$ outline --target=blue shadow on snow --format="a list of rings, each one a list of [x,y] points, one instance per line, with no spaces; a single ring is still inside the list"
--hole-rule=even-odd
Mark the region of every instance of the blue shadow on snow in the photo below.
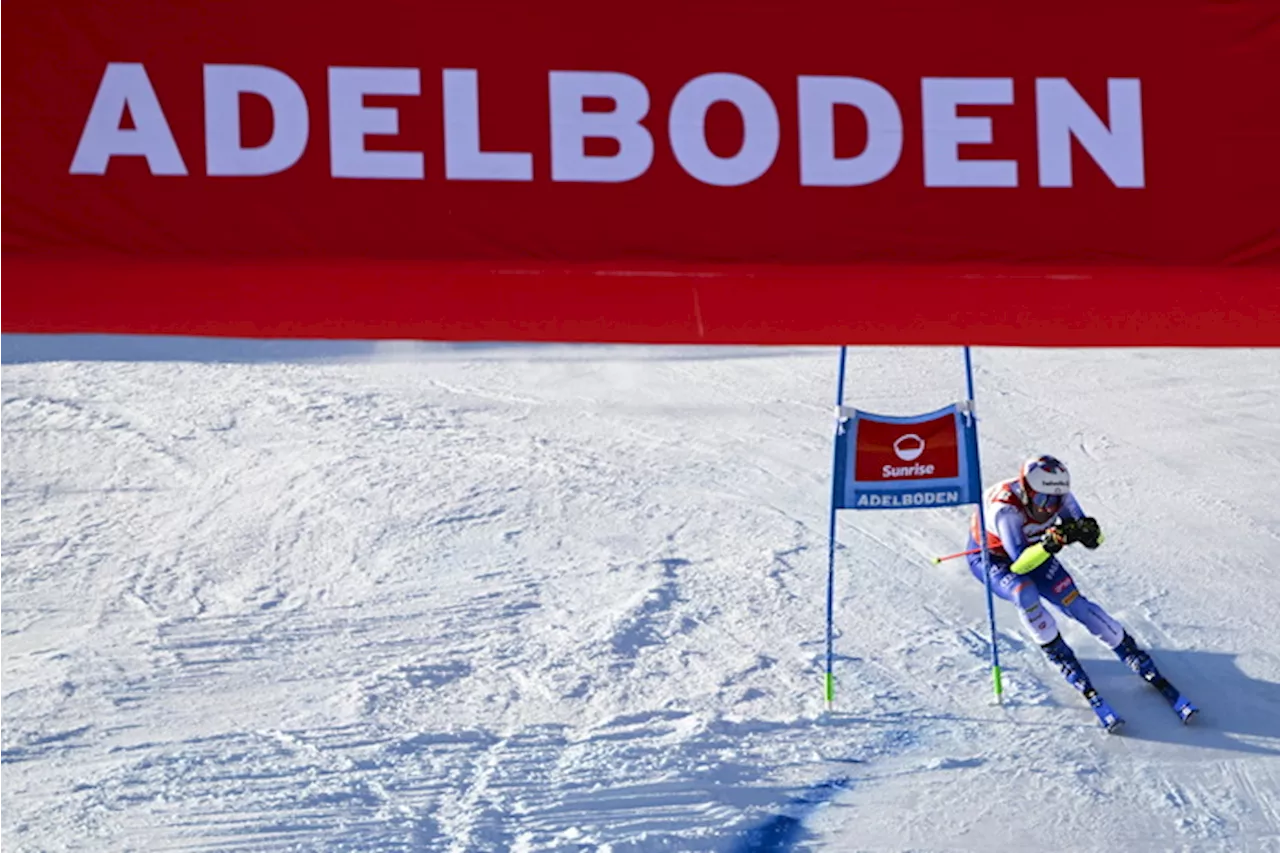
[[[729,848],[730,853],[785,853],[806,836],[804,820],[818,808],[831,800],[841,791],[851,788],[854,781],[849,777],[838,777],[810,786],[801,794],[789,800],[784,811],[769,818],[759,825],[744,832],[742,838]]]

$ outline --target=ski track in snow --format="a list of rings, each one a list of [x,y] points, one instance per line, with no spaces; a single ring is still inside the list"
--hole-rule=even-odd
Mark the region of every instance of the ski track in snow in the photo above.
[[[1024,850],[1280,850],[1280,668],[1273,556],[1280,529],[1280,352],[1233,350],[979,350],[975,353],[984,468],[990,483],[1033,451],[1055,452],[1071,464],[1081,500],[1108,533],[1103,549],[1067,555],[1080,587],[1118,617],[1204,710],[1196,726],[1182,727],[1159,698],[1074,623],[1062,629],[1128,725],[1124,737],[1107,737],[1001,603],[997,609],[1007,702],[991,704],[985,599],[960,560],[934,567],[928,558],[963,546],[965,509],[842,514],[838,527],[836,709],[821,706],[834,349],[402,346],[373,356],[304,362],[36,362],[3,367],[3,845],[5,850]],[[961,354],[949,348],[852,349],[847,402],[887,414],[935,409],[963,394]]]

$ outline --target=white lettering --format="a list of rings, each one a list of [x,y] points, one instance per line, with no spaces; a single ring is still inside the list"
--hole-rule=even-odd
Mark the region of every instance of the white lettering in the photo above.
[[[551,181],[617,183],[638,179],[652,167],[656,145],[649,129],[650,93],[642,81],[628,74],[603,71],[550,71],[548,77]],[[901,164],[905,139],[903,114],[892,93],[876,82],[849,76],[797,75],[795,84],[799,179],[801,187],[860,187],[882,181]],[[317,104],[290,75],[268,66],[212,63],[203,65],[205,164],[209,176],[265,176],[291,169],[306,154],[310,133],[310,110]],[[756,181],[771,169],[780,151],[780,122],[774,98],[758,82],[737,73],[707,73],[689,80],[676,92],[666,119],[671,152],[680,167],[696,181],[731,188]],[[1073,187],[1076,142],[1116,188],[1145,188],[1145,143],[1139,78],[1107,78],[1107,108],[1096,113],[1066,77],[1034,79],[1039,187]],[[369,137],[399,135],[400,107],[366,105],[366,96],[420,96],[419,68],[328,67],[328,113],[331,174],[335,178],[423,180],[426,154],[389,143],[368,147]],[[921,122],[924,187],[1017,187],[1020,163],[1013,159],[961,159],[966,146],[989,145],[996,139],[991,115],[960,114],[975,105],[1013,105],[1012,77],[921,77]],[[142,157],[154,175],[187,175],[186,164],[143,64],[107,63],[68,171],[73,174],[105,175],[112,157]],[[445,180],[533,182],[534,152],[483,150],[477,68],[444,68],[441,75],[444,136],[443,171]],[[708,116],[721,102],[738,111],[744,131],[735,153],[722,157],[708,144]],[[246,95],[264,98],[270,110],[270,133],[265,142],[245,146],[242,106]],[[866,141],[859,152],[838,154],[836,118],[849,108],[859,110],[866,124]],[[899,457],[908,462],[912,451],[899,449]]]
[[[878,508],[907,508],[919,506],[943,506],[959,504],[960,492],[952,490],[937,492],[913,492],[889,494],[860,493],[855,505],[857,507]]]
[[[1069,82],[1062,78],[1037,78],[1036,83],[1036,108],[1039,181],[1041,187],[1071,187],[1073,183],[1071,138],[1075,137],[1116,187],[1139,188],[1145,186],[1140,80],[1131,78],[1108,78],[1109,127],[1094,112]]]
[[[206,64],[204,68],[206,171],[211,176],[258,176],[278,173],[291,167],[300,159],[307,145],[309,130],[308,108],[304,93],[293,79],[279,70],[265,66]],[[258,95],[267,100],[272,111],[272,134],[265,144],[249,148],[241,146],[240,96],[243,92]]]
[[[650,102],[648,91],[642,82],[630,75],[613,72],[550,71],[549,78],[551,137],[551,172],[553,181],[618,183],[633,180],[646,172],[654,159],[654,144],[649,130],[639,123],[648,113]],[[610,155],[585,154],[584,141],[589,138],[613,139],[618,143],[618,153]],[[612,99],[615,108],[609,112],[584,111],[584,98]]]
[[[1013,103],[1013,84],[1011,78],[922,78],[922,109],[924,144],[924,185],[931,187],[1017,187],[1017,162],[1012,160],[960,160],[959,153],[960,144],[990,144],[993,140],[992,119],[985,116],[958,116],[958,105],[1004,105]]]
[[[424,177],[423,156],[421,152],[369,150],[365,149],[365,137],[369,135],[397,135],[399,128],[398,109],[391,107],[367,107],[364,103],[364,95],[420,95],[419,70],[414,68],[329,67],[328,72],[331,174],[336,178],[420,179]]]
[[[798,105],[801,184],[809,186],[860,186],[874,183],[891,173],[900,159],[903,143],[903,121],[896,102],[890,93],[878,84],[860,78],[827,76],[799,76],[798,81]],[[841,158],[836,156],[834,115],[836,105],[852,106],[862,112],[867,126],[867,145],[859,155]]]
[[[713,73],[699,76],[686,83],[674,97],[669,116],[668,133],[674,156],[687,173],[698,180],[716,186],[739,186],[755,180],[765,173],[773,163],[779,147],[780,128],[777,110],[768,92],[755,81],[739,74]],[[743,142],[738,152],[729,157],[720,157],[709,149],[705,133],[705,119],[710,106],[721,101],[731,103],[741,114],[743,125]]]
[[[152,175],[187,175],[186,167],[143,64],[139,63],[108,63],[91,107],[69,170],[70,174],[88,174],[105,175],[111,156],[143,156]],[[126,129],[121,127],[126,108],[132,118],[134,128]]]
[[[882,469],[882,477],[887,478],[894,478],[918,476],[928,476],[933,474],[936,467],[932,464],[922,464],[917,462],[906,466],[894,466],[886,464]]]
[[[480,147],[478,73],[475,69],[444,69],[443,76],[445,155],[445,174],[447,179],[474,180],[532,181],[533,177],[532,154],[524,152],[483,152]]]

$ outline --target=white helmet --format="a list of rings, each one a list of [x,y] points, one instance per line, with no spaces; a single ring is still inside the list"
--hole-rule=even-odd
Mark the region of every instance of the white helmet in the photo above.
[[[1041,455],[1029,459],[1023,464],[1019,478],[1023,492],[1023,499],[1026,506],[1041,514],[1055,514],[1061,506],[1063,497],[1071,492],[1071,484],[1069,472],[1064,463],[1050,455]]]

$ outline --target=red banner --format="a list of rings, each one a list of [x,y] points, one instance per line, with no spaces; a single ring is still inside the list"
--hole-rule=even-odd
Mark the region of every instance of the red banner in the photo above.
[[[960,471],[956,416],[951,411],[942,416],[925,421],[909,422],[876,419],[875,415],[867,415],[858,419],[854,454],[855,480],[861,483],[959,477]]]
[[[1085,0],[1065,8],[996,2],[614,4],[192,2],[21,0],[4,6],[4,332],[122,332],[254,336],[759,343],[891,343],[1280,345],[1280,27],[1271,1]]]

